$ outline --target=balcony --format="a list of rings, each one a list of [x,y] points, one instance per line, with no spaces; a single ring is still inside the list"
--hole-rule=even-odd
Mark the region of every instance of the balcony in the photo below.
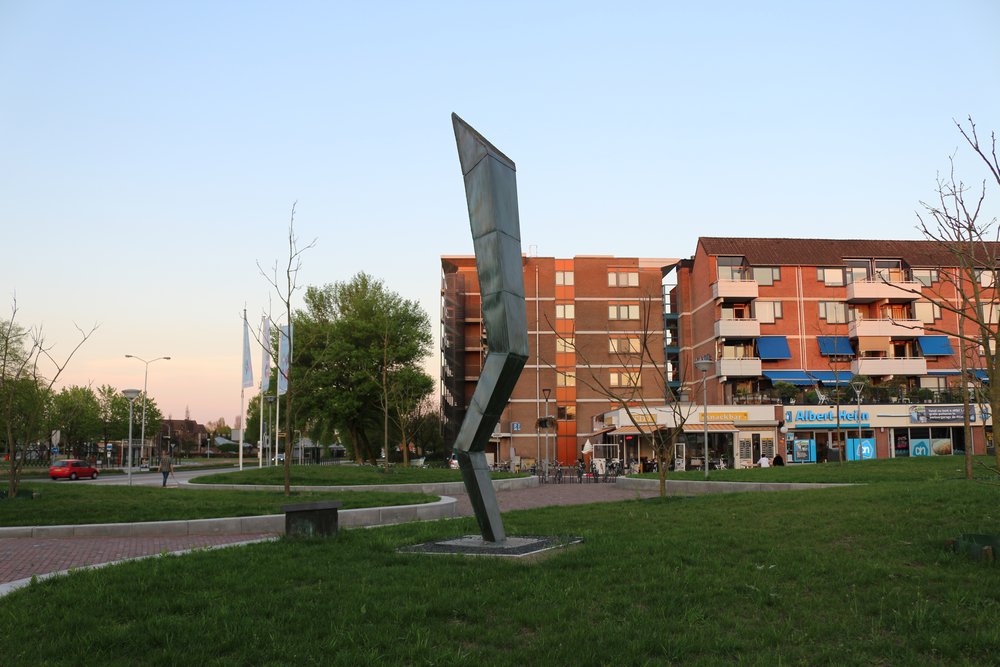
[[[752,338],[760,336],[760,325],[758,320],[753,318],[745,318],[741,319],[720,319],[715,322],[715,338]]]
[[[870,337],[868,336],[903,338],[911,338],[924,335],[924,323],[920,320],[861,319],[850,322],[848,332],[849,338]]]
[[[866,358],[862,357],[852,361],[851,370],[853,374],[874,377],[892,375],[916,376],[926,375],[927,371],[926,359],[921,357],[898,357]]]
[[[750,301],[757,298],[759,294],[758,282],[755,280],[720,279],[712,285],[712,292],[713,298],[731,301],[743,302]]]
[[[919,281],[905,280],[903,275],[894,273],[884,279],[878,278],[872,280],[852,281],[847,286],[847,301],[853,303],[869,303],[879,301],[885,301],[897,303],[911,302],[921,297],[923,285]]]
[[[761,360],[757,358],[731,359],[724,358],[717,361],[717,374],[722,376],[735,377],[757,377],[761,375]]]

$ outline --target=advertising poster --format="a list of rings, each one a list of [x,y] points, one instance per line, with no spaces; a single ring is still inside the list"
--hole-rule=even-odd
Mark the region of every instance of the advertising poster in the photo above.
[[[910,456],[916,457],[917,456],[931,456],[931,443],[930,439],[920,438],[922,439],[910,439]]]
[[[875,442],[874,438],[864,438],[860,439],[854,438],[850,438],[847,442],[848,447],[847,454],[849,461],[875,459]]]
[[[794,442],[794,461],[799,462],[815,462],[815,445],[813,440],[804,440],[796,439]]]

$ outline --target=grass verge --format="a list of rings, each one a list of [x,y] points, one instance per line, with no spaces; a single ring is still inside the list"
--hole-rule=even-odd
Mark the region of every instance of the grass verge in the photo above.
[[[410,484],[456,482],[462,482],[461,471],[444,468],[413,468],[401,466],[392,466],[388,468],[372,466],[357,466],[348,464],[326,466],[304,465],[294,465],[289,469],[292,486],[353,486],[385,484]],[[243,471],[201,476],[191,481],[195,483],[208,484],[284,485],[283,466],[247,469]],[[495,480],[520,476],[513,473],[494,472],[492,476]]]
[[[101,664],[171,664],[514,665],[777,664],[896,665],[995,664],[1000,642],[1000,568],[954,555],[943,542],[963,532],[998,532],[1000,485],[978,481],[925,479],[810,491],[714,495],[556,508],[504,514],[509,535],[580,535],[585,543],[533,562],[397,553],[398,546],[477,532],[472,519],[340,532],[334,539],[278,542],[124,564],[31,585],[0,600],[0,653],[8,664],[47,664],[84,659]]]
[[[415,493],[356,492],[322,492],[296,493],[289,497],[280,492],[218,489],[187,490],[172,488],[109,486],[81,483],[59,482],[27,486],[40,494],[36,499],[0,500],[0,526],[64,525],[175,520],[251,516],[281,513],[281,505],[318,500],[341,500],[344,504],[343,509],[433,502],[438,497]]]

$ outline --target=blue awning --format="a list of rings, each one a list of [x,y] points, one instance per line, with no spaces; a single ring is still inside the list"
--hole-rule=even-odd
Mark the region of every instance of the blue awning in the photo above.
[[[984,369],[976,369],[975,372],[977,378],[981,381],[988,381],[988,372]]]
[[[817,339],[819,346],[821,355],[826,356],[853,356],[854,352],[850,343],[850,339],[846,336],[818,336]]]
[[[848,371],[837,372],[827,371],[786,370],[776,371],[765,370],[761,373],[773,382],[784,382],[801,386],[811,386],[821,383],[825,385],[849,384],[854,375]]]
[[[947,335],[926,335],[917,337],[918,343],[924,356],[943,356],[952,355],[954,351]]]
[[[791,355],[787,340],[785,336],[762,336],[757,338],[757,345],[759,358],[763,360],[790,359]]]
[[[826,385],[834,385],[838,384],[843,385],[849,384],[853,378],[853,374],[847,370],[839,371],[807,371],[807,374],[813,377]]]
[[[956,370],[928,370],[928,375],[947,376],[958,375],[962,374],[960,370],[954,369]]]

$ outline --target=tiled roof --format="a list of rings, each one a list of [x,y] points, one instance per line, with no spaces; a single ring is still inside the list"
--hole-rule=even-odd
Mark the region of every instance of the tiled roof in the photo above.
[[[955,266],[955,258],[941,243],[927,240],[818,239],[721,237],[701,237],[699,243],[709,255],[718,256],[722,255],[743,256],[752,265],[773,265],[837,266],[849,258],[875,258],[900,259],[909,266],[933,268]],[[994,257],[1000,257],[1000,243],[987,243]]]

